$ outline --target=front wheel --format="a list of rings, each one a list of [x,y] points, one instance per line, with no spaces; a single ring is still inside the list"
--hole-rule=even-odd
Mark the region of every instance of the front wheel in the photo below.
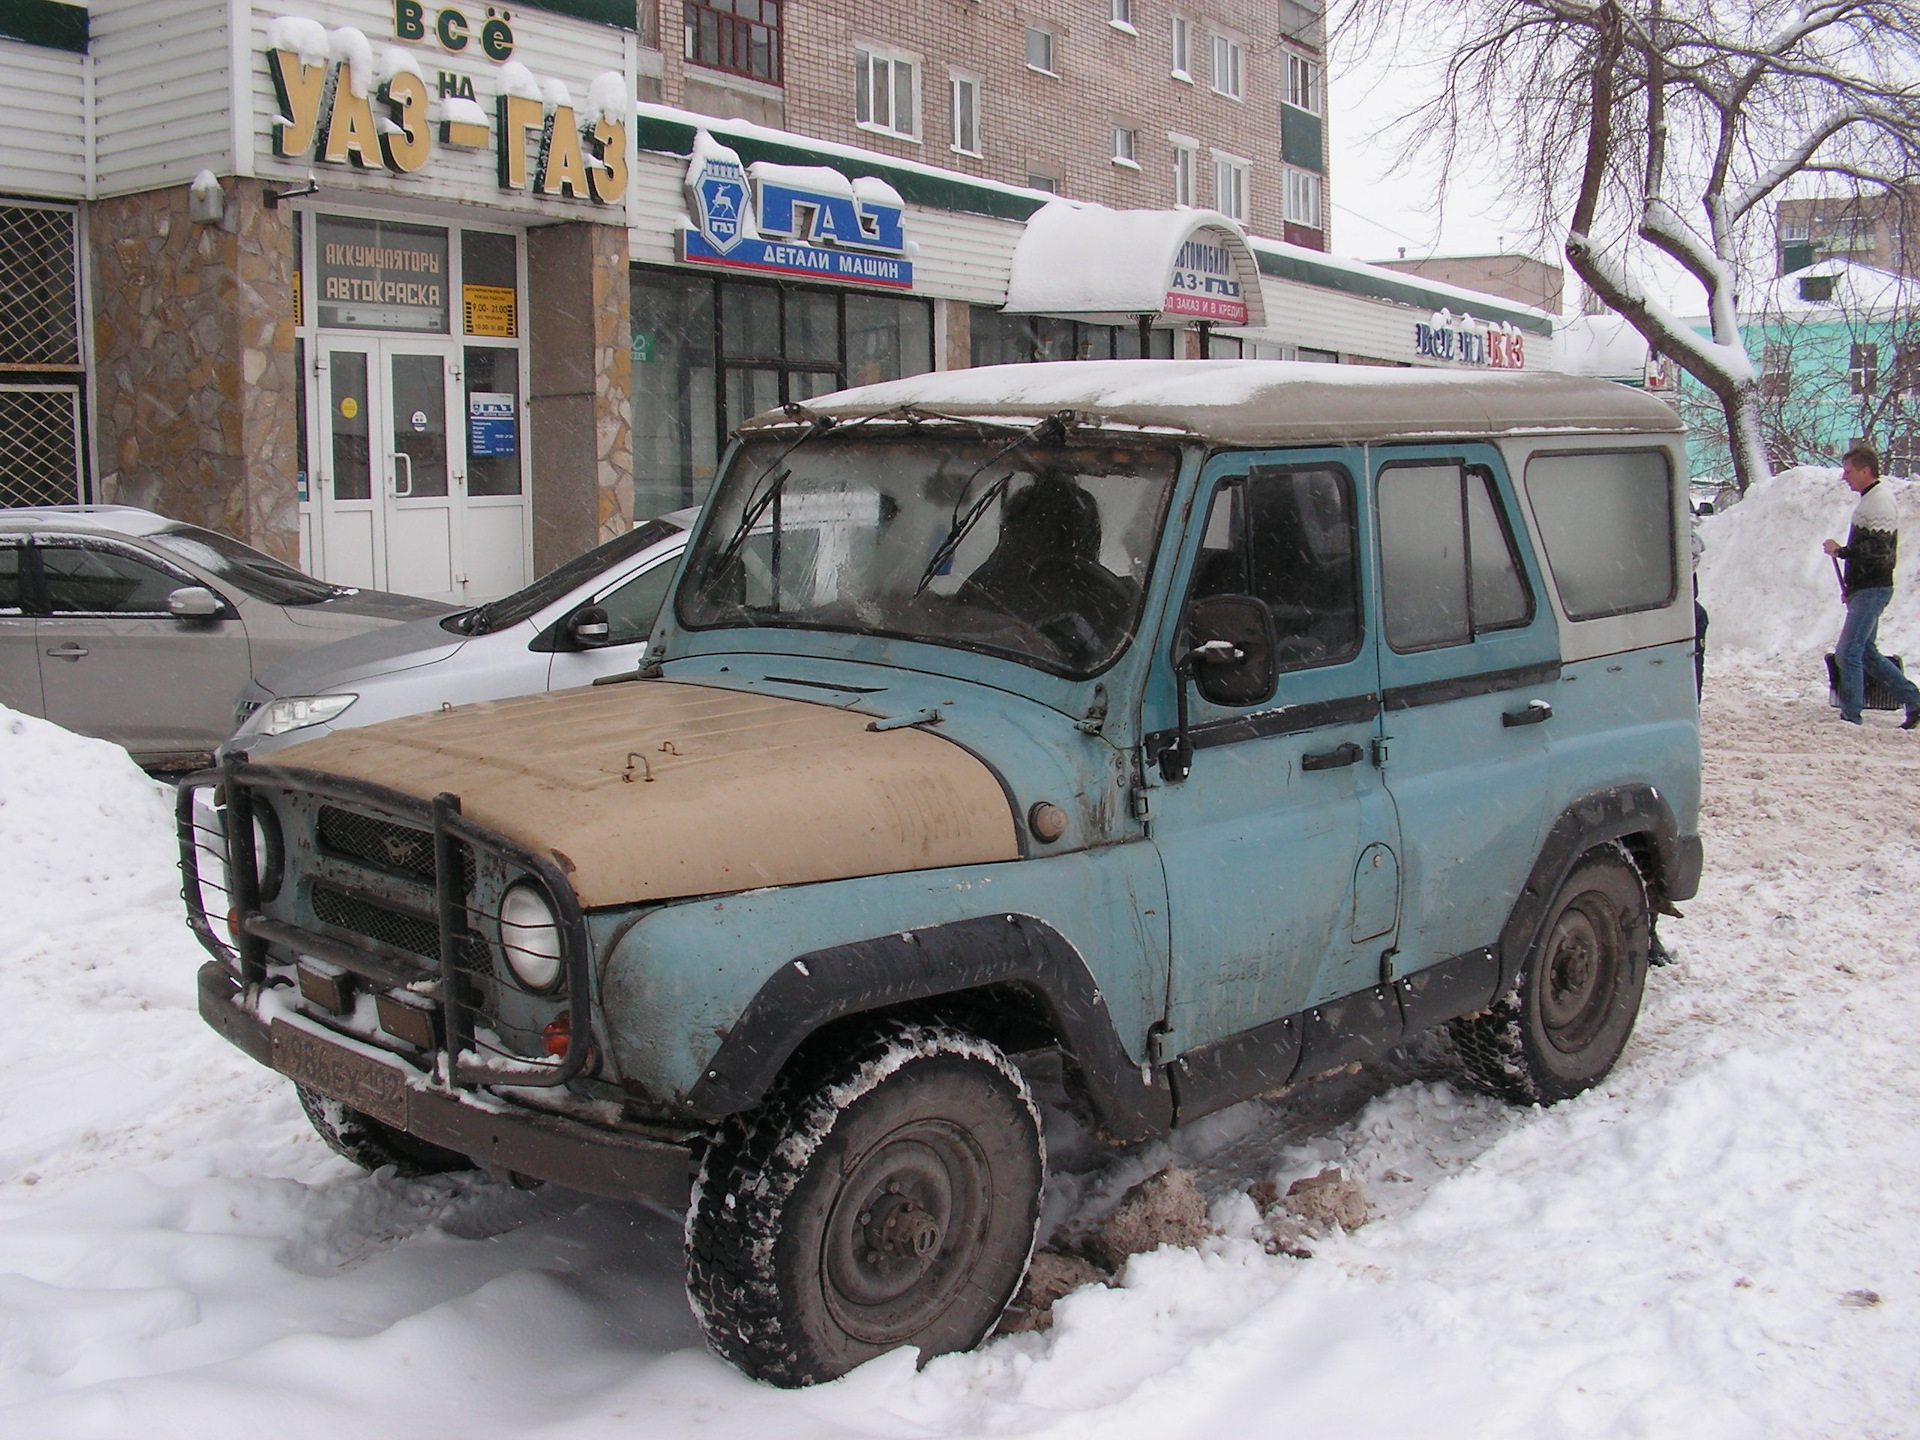
[[[1044,1150],[1037,1110],[1022,1076],[995,1046],[947,1027],[899,1025],[880,1030],[842,1059],[781,1077],[758,1108],[722,1123],[703,1156],[686,1222],[689,1299],[713,1350],[751,1376],[789,1387],[829,1380],[888,1350],[913,1345],[924,1357],[971,1347],[989,1332],[1023,1279],[1036,1235],[1044,1176]]]
[[[295,1084],[299,1101],[311,1125],[332,1151],[370,1172],[390,1165],[401,1178],[417,1178],[433,1174],[472,1169],[471,1159],[434,1145],[388,1125],[305,1086]]]
[[[1518,1104],[1551,1104],[1582,1093],[1610,1073],[1630,1036],[1642,998],[1650,948],[1651,928],[1645,884],[1638,870],[1617,846],[1593,850],[1577,863],[1556,894],[1539,937],[1511,991],[1481,1014],[1451,1022],[1451,1036],[1474,1081],[1491,1093]]]

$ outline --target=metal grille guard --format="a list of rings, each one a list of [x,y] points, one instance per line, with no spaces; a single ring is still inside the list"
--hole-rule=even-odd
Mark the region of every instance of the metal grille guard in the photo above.
[[[581,1074],[592,1047],[591,960],[584,916],[569,881],[556,863],[466,819],[457,796],[442,792],[430,802],[370,782],[300,769],[249,763],[242,754],[229,754],[218,768],[197,772],[179,782],[176,815],[188,923],[203,946],[249,991],[266,981],[266,946],[271,942],[341,967],[379,986],[402,984],[426,974],[420,957],[366,936],[350,942],[270,918],[260,908],[251,792],[277,789],[340,802],[432,833],[435,857],[434,896],[439,935],[439,999],[444,1017],[446,1073],[458,1084],[559,1087]],[[460,952],[467,943],[489,943],[469,927],[466,899],[455,892],[463,873],[455,846],[464,843],[538,879],[553,907],[566,977],[570,1024],[567,1049],[557,1065],[496,1063],[479,1057],[474,1034],[474,1011],[460,991]],[[206,911],[203,887],[219,888],[200,874],[201,837],[194,813],[195,794],[216,786],[224,793],[227,816],[223,838],[228,860],[231,945],[220,937]]]

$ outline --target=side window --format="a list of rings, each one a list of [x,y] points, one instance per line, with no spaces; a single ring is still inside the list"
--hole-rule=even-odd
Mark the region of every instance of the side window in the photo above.
[[[1675,597],[1677,581],[1672,476],[1665,451],[1652,449],[1534,456],[1526,466],[1526,488],[1554,582],[1569,620],[1587,620],[1665,606]]]
[[[609,645],[633,644],[647,640],[678,565],[670,558],[655,565],[609,592],[598,602],[607,612],[610,623]]]
[[[116,551],[58,544],[41,546],[40,555],[48,605],[52,614],[116,614],[167,615],[167,597],[173,590],[192,583]]]
[[[1216,490],[1194,575],[1193,597],[1245,593],[1265,601],[1274,620],[1279,670],[1295,670],[1342,662],[1359,653],[1362,633],[1353,488],[1345,471],[1335,467],[1295,468],[1256,465],[1242,478],[1224,483]]]
[[[1489,471],[1455,462],[1423,462],[1384,466],[1377,481],[1385,634],[1392,649],[1404,653],[1467,643],[1481,633],[1528,624],[1533,606],[1511,535],[1503,519]]]
[[[18,545],[0,542],[0,615],[18,615],[23,613],[24,602],[23,591],[24,578],[23,574],[24,548]]]

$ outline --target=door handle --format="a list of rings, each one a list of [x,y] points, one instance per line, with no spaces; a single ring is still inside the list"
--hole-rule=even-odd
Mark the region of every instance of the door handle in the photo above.
[[[1502,713],[1501,721],[1504,728],[1509,728],[1539,724],[1551,718],[1553,714],[1553,706],[1548,702],[1536,699],[1529,702],[1523,710]]]
[[[411,456],[403,452],[393,452],[390,457],[393,463],[393,485],[392,492],[393,498],[408,498],[412,497],[413,477]],[[405,488],[401,486],[401,466],[404,461],[406,475]]]
[[[1346,742],[1329,751],[1303,754],[1301,758],[1302,771],[1315,771],[1346,767],[1356,764],[1364,758],[1365,752],[1358,744]]]
[[[45,654],[50,657],[73,661],[85,657],[90,653],[88,649],[72,642],[68,642],[45,650]]]

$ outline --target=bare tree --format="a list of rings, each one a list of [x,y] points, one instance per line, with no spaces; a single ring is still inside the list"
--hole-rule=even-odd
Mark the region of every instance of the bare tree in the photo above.
[[[1367,43],[1417,55],[1445,36],[1445,83],[1405,120],[1410,152],[1437,155],[1444,175],[1497,155],[1511,198],[1529,202],[1545,234],[1561,236],[1569,265],[1602,300],[1715,396],[1723,411],[1740,489],[1769,472],[1757,376],[1736,318],[1745,229],[1795,176],[1833,177],[1869,189],[1898,190],[1920,176],[1920,75],[1912,51],[1920,4],[1912,0],[1491,0],[1412,8],[1402,0],[1351,0],[1346,21]],[[1645,246],[1668,256],[1704,291],[1710,334],[1698,335],[1646,283]]]

